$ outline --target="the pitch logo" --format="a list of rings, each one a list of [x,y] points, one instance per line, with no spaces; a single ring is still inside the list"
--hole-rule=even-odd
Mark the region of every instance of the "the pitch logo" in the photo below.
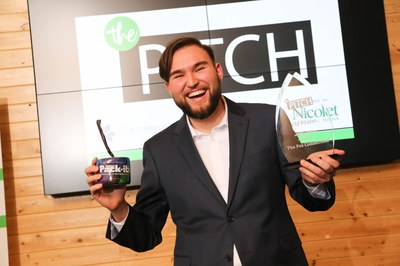
[[[128,17],[122,16],[118,16],[109,21],[105,28],[104,32],[104,36],[107,43],[110,47],[118,51],[126,51],[131,49],[135,47],[138,42],[140,38],[140,33],[139,28],[135,21]]]
[[[203,43],[211,45],[215,52],[215,58],[222,66],[224,71],[223,88],[223,93],[249,91],[262,89],[279,88],[288,72],[297,72],[307,79],[310,84],[318,83],[315,61],[312,32],[310,21],[298,21],[278,24],[254,26],[187,33],[181,33],[141,37],[135,48],[120,53],[121,74],[123,87],[124,102],[135,102],[170,98],[159,75],[158,62],[160,56],[168,42],[176,38],[186,36],[194,36],[200,39]]]

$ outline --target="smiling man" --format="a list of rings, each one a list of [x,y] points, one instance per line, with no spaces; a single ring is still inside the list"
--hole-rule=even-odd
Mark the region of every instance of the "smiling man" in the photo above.
[[[166,82],[166,88],[184,114],[181,119],[144,143],[142,184],[133,207],[125,199],[126,186],[108,190],[97,182],[101,177],[97,172],[96,157],[85,170],[90,191],[94,199],[109,210],[111,214],[106,236],[119,244],[137,251],[145,251],[153,248],[162,241],[161,231],[164,226],[169,212],[176,227],[176,243],[174,253],[174,266],[199,266],[244,265],[248,266],[283,265],[308,265],[301,243],[287,206],[285,196],[285,185],[289,188],[290,195],[308,211],[328,210],[335,202],[335,190],[333,178],[340,164],[328,155],[334,153],[344,156],[344,150],[332,150],[315,153],[309,156],[312,163],[302,160],[300,169],[283,171],[281,167],[282,154],[277,144],[275,129],[275,106],[263,104],[236,103],[221,95],[222,66],[214,61],[213,50],[193,38],[182,38],[170,42],[159,61],[160,75]]]
[[[217,125],[222,118],[225,112],[224,104],[221,97],[221,81],[223,77],[222,66],[218,63],[214,63],[213,54],[209,47],[204,48],[194,45],[190,45],[174,52],[174,59],[170,65],[162,65],[165,60],[160,60],[160,74],[166,81],[166,87],[176,104],[189,118],[194,127],[199,126],[208,133],[210,132],[213,127]],[[176,49],[173,45],[170,49]],[[167,53],[164,53],[164,59]]]

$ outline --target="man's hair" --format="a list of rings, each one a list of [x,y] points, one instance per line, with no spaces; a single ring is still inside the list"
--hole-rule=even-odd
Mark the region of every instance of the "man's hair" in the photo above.
[[[194,45],[199,47],[206,51],[215,65],[214,53],[211,47],[202,44],[198,39],[191,37],[184,37],[174,40],[168,44],[165,50],[162,54],[159,61],[159,72],[160,76],[165,82],[169,81],[172,62],[173,57],[176,51],[184,47]]]

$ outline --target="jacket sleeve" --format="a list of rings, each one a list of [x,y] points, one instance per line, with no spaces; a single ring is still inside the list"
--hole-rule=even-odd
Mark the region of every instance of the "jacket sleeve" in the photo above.
[[[302,181],[302,179],[299,170],[288,170],[285,174],[290,195],[293,199],[309,211],[323,211],[327,210],[334,205],[335,200],[336,196],[335,189],[335,185],[333,179],[329,182],[325,184],[325,189],[330,193],[330,198],[326,199],[322,199],[314,196],[309,192],[307,188]]]
[[[300,171],[297,169],[285,170],[281,169],[285,183],[288,187],[290,196],[297,202],[309,211],[323,211],[327,210],[334,205],[336,197],[335,184],[333,179],[329,182],[325,184],[325,189],[329,192],[330,198],[328,199],[323,199],[315,197],[309,192],[307,188],[304,184],[302,180]],[[280,150],[278,152],[281,162],[285,162],[286,160]]]
[[[118,235],[112,240],[120,245],[127,247],[137,252],[141,252],[149,250],[161,243],[162,239],[161,231],[165,224],[169,211],[168,202],[158,176],[156,165],[151,154],[151,151],[145,143],[143,155],[143,162],[144,168],[142,176],[141,186],[138,192],[135,205],[130,207],[129,214],[124,225]],[[109,221],[106,237],[110,239],[111,225]]]

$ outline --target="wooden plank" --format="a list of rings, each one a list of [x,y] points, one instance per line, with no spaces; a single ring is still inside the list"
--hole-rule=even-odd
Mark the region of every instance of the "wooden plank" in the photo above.
[[[31,85],[16,86],[4,87],[0,87],[0,105],[5,105],[3,104],[10,105],[20,104],[31,103],[36,103],[36,100],[35,85],[31,84]],[[0,124],[3,124],[4,122],[0,120]]]
[[[384,235],[360,237],[355,237],[343,239],[328,240],[305,242],[303,246],[309,260],[314,260],[349,257],[366,256],[389,254],[400,252],[400,234],[392,234],[388,235]]]
[[[90,265],[98,263],[105,263],[119,260],[119,247],[111,242],[110,244],[100,245],[93,247],[81,247],[65,249],[58,249],[56,248],[40,252],[36,252],[19,254],[10,255],[10,262],[15,263],[9,265],[22,265],[26,266],[49,265]]]
[[[392,65],[392,70],[393,76],[400,76],[400,64],[398,65]],[[395,94],[397,100],[398,98],[399,90],[398,88],[400,88],[400,79],[394,79],[393,81],[394,83],[396,95]],[[398,102],[396,99],[396,105]],[[397,113],[399,114],[399,109]],[[397,106],[399,106],[398,104]]]
[[[53,249],[48,251],[27,253],[29,254],[13,255],[10,256],[10,261],[17,261],[19,265],[29,266],[30,265],[53,265],[57,264],[62,265],[133,265],[138,266],[171,265],[172,255],[168,254],[164,256],[158,251],[161,247],[162,244],[154,250],[158,250],[152,256],[150,256],[151,252],[141,253],[134,253],[134,258],[129,261],[124,262],[120,260],[120,246],[110,242],[109,244],[99,245],[92,247],[78,247],[66,249]]]
[[[33,67],[25,67],[21,68],[5,69],[0,69],[0,87],[8,87],[24,85],[30,85],[34,84],[34,78]],[[0,44],[1,42],[1,37],[0,39]]]
[[[15,141],[19,141],[33,139],[39,139],[39,134],[38,121],[30,121],[26,122],[19,123],[5,124],[1,124],[0,122],[0,131],[5,133],[9,130],[8,134],[2,134],[2,141],[7,142]]]
[[[4,157],[10,160],[11,159],[26,159],[40,157],[40,144],[39,139],[31,139],[29,140],[23,140],[19,141],[5,142],[5,144],[3,150]]]
[[[400,172],[400,164],[393,162],[394,163],[389,163],[370,166],[356,167],[339,169],[334,179],[336,184],[349,183],[359,183],[365,181],[374,181],[382,179],[382,173],[386,177],[398,177]]]
[[[25,159],[29,158],[40,157],[40,144],[39,139],[34,139],[30,140],[27,140],[15,141],[8,143],[6,141],[3,150],[4,157],[15,159]]]
[[[34,195],[28,195],[23,196],[15,193],[13,196],[7,194],[7,201],[15,207],[8,211],[8,215],[12,216],[17,215],[25,215],[43,213],[52,212],[56,207],[58,211],[64,211],[80,209],[101,208],[100,204],[95,201],[91,199],[88,191],[86,195],[77,195],[69,197],[58,197],[46,196],[41,193]],[[125,198],[129,204],[134,204],[137,192],[136,190],[134,191],[128,190]],[[19,178],[18,181],[19,182],[27,183],[28,178]],[[39,183],[39,181],[43,179],[39,176],[34,178],[38,180],[34,183]],[[82,179],[86,178],[82,173]],[[41,190],[43,184],[40,184]],[[16,187],[15,183],[14,185],[15,189]]]
[[[371,217],[363,218],[359,218],[319,222],[307,223],[302,223],[295,225],[303,242],[312,241],[334,239],[353,238],[377,235],[400,234],[400,225],[399,221],[400,217],[399,215],[395,215],[391,216]]]
[[[3,168],[5,180],[8,179],[15,179],[42,175],[41,158],[26,158],[28,159],[11,160],[11,158],[5,158],[3,155]],[[10,194],[6,193],[6,196]]]
[[[105,266],[133,266],[131,265],[140,266],[173,266],[174,260],[173,256],[160,256],[155,258],[137,259],[136,258],[131,260],[120,262],[109,263],[99,264],[95,264],[98,266],[104,265]]]
[[[385,15],[386,14],[400,13],[400,5],[398,1],[396,0],[384,0]]]
[[[337,192],[337,201],[347,200],[352,201],[358,199],[369,199],[389,197],[396,196],[396,188],[397,190],[397,196],[400,187],[400,183],[398,178],[385,178],[386,182],[382,182],[382,180],[376,181],[367,182],[363,182],[358,184],[353,184],[349,183],[345,184],[339,184],[336,186]]]
[[[104,207],[78,209],[63,211],[57,211],[58,204],[56,205],[52,212],[46,212],[34,214],[13,216],[7,214],[7,223],[10,225],[6,227],[9,235],[25,234],[37,232],[43,233],[49,231],[63,230],[66,229],[95,226],[104,226],[108,223],[109,213]],[[164,229],[166,235],[170,236],[175,234],[175,226],[169,218]],[[37,202],[33,202],[32,205],[40,203]]]
[[[15,207],[9,209],[9,214],[17,215],[16,212],[17,205],[16,202],[16,198],[25,197],[30,197],[38,195],[44,195],[43,180],[42,176],[35,176],[33,177],[20,178],[16,179],[6,178],[4,181],[4,185],[7,197],[6,198],[10,205]],[[19,199],[18,202],[19,204]]]
[[[364,199],[352,201],[345,201],[337,202],[329,211],[315,212],[309,212],[298,204],[291,205],[289,208],[292,215],[293,219],[296,224],[305,223],[336,220],[371,217],[394,215],[400,215],[400,196],[395,197],[379,198],[373,200],[369,199]]]
[[[83,226],[79,228],[61,230],[45,232],[36,232],[28,234],[22,234],[9,236],[8,239],[9,246],[14,248],[10,250],[10,254],[27,253],[37,252],[55,249],[64,249],[69,248],[102,245],[111,243],[105,236],[105,231],[106,225],[102,226],[95,226],[87,227]]]
[[[310,261],[308,265],[317,266],[347,266],[351,265],[370,266],[396,266],[400,265],[400,253],[399,252],[392,254],[386,254],[371,256],[366,256],[348,257],[331,259],[323,260]]]
[[[0,3],[0,14],[4,14],[19,13],[27,13],[27,1],[25,0],[1,0]]]
[[[97,246],[111,243],[119,247],[118,253],[121,253],[121,259],[125,260],[137,257],[137,253],[127,248],[121,247],[109,240],[105,236],[106,228],[106,224],[101,226],[95,226],[87,227],[83,226],[79,228],[61,230],[44,232],[37,232],[29,234],[23,234],[11,236],[8,238],[9,246],[14,248],[10,250],[10,254],[40,252],[48,250],[57,249],[80,248],[93,246],[94,250]],[[175,242],[175,236],[163,236],[162,245],[144,255],[144,257],[152,257],[160,255],[172,255],[171,250],[173,250]]]
[[[386,25],[387,23],[388,39],[389,45],[393,76],[395,88],[396,106],[400,106],[400,92],[399,94],[400,88],[400,40],[398,36],[400,36],[400,29],[398,26],[400,22],[400,5],[398,1],[384,1],[385,5]],[[400,125],[400,108],[397,107],[398,119]]]
[[[0,16],[0,33],[8,32],[25,31],[30,31],[28,14],[26,13],[13,13],[11,14],[4,14]]]
[[[395,56],[396,60],[395,61],[391,61],[392,64],[397,64],[400,62],[398,61],[399,55],[399,49],[398,51],[400,41],[398,37],[397,37],[400,32],[400,30],[398,26],[400,21],[400,13],[393,13],[395,14],[390,14],[386,15],[386,21],[389,47],[391,56],[393,59]]]
[[[19,32],[14,32],[0,33],[0,44],[1,42],[0,50],[10,50],[31,48],[31,42],[30,35],[29,31],[21,31]]]
[[[9,105],[1,105],[0,103],[0,123],[5,124],[17,123],[22,122],[26,122],[37,121],[37,110],[36,103],[23,103],[25,104]]]
[[[79,209],[85,209],[89,212],[94,211],[96,212],[104,209],[104,212],[106,212],[104,208],[99,205],[96,201],[91,199],[90,195],[86,195],[70,197],[65,197],[55,198],[51,196],[47,196],[43,195],[35,195],[23,197],[20,196],[15,198],[7,197],[7,201],[14,206],[15,206],[14,210],[9,210],[8,216],[39,214],[45,214],[57,208],[57,211],[61,212],[68,211],[73,211]],[[25,178],[21,180],[25,181]]]
[[[0,51],[0,69],[8,68],[12,68],[23,67],[33,66],[32,52],[31,49],[21,49],[17,50],[10,50]]]
[[[9,236],[39,232],[43,233],[47,231],[53,231],[74,228],[79,228],[83,226],[87,227],[104,225],[108,222],[109,213],[103,208],[98,208],[63,211],[56,211],[56,207],[53,212],[28,215],[21,215],[15,216],[7,215],[7,228]],[[38,202],[34,202],[31,204],[38,204]]]

